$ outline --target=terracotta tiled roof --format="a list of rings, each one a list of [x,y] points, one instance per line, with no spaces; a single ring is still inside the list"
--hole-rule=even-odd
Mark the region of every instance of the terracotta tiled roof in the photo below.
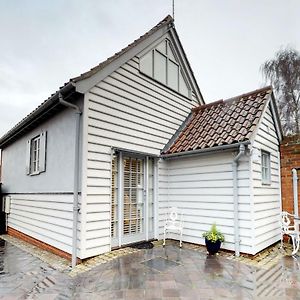
[[[272,91],[271,87],[264,88],[226,100],[221,100],[194,108],[191,115],[184,128],[168,149],[164,150],[163,154],[171,154],[190,151],[199,149],[210,148],[217,146],[234,144],[241,142],[248,141],[251,135],[255,129],[261,117],[262,113]]]

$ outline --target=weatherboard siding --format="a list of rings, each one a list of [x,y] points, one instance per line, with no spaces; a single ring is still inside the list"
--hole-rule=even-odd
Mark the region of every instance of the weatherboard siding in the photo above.
[[[8,226],[41,241],[64,251],[68,253],[72,253],[72,237],[73,215],[73,194],[10,194],[11,200],[11,208],[8,220]],[[78,251],[78,257],[81,257],[80,252],[80,240],[79,238],[77,247]],[[80,234],[80,217],[79,215],[78,231]]]
[[[2,192],[11,197],[11,209],[8,218],[8,226],[43,242],[60,249],[68,253],[72,253],[73,200],[74,169],[75,153],[74,147],[75,143],[75,114],[73,109],[65,108],[24,135],[3,149]],[[30,176],[26,174],[26,147],[27,141],[38,135],[42,131],[47,132],[46,161],[46,171],[37,175]],[[78,233],[78,251],[77,255],[81,258],[81,243],[80,239],[81,225],[81,211],[79,212]],[[83,102],[83,98],[74,103],[82,108]],[[81,181],[81,175],[78,180]],[[79,167],[81,170],[81,163]]]
[[[160,166],[159,191],[159,232],[162,237],[164,222],[169,207],[176,206],[182,214],[184,224],[183,241],[195,243],[205,244],[201,234],[209,229],[215,221],[220,230],[224,233],[226,241],[222,247],[230,250],[234,250],[234,225],[233,186],[232,163],[233,157],[238,153],[228,152],[218,153],[168,160]],[[244,156],[240,161],[238,168],[239,219],[239,223],[241,243],[241,252],[252,253],[251,241],[252,235],[251,210],[249,191],[250,187],[249,176],[249,158]],[[178,238],[174,234],[170,237]]]
[[[259,150],[259,154],[261,150],[268,151],[271,155],[271,183],[268,185],[262,184],[261,163],[261,156],[258,162],[252,162],[252,175],[254,220],[254,235],[255,251],[256,253],[276,242],[280,239],[280,228],[279,223],[280,219],[280,180],[279,147],[279,143],[270,107],[267,107],[253,143],[253,148]]]
[[[184,97],[139,72],[138,58],[136,56],[95,86],[84,96],[87,101],[86,129],[86,156],[83,163],[85,167],[83,183],[85,202],[84,210],[86,211],[81,238],[85,239],[83,249],[85,258],[111,250],[110,225],[111,183],[111,162],[112,148],[121,149],[157,156],[186,118],[192,107],[196,106],[197,102]]]

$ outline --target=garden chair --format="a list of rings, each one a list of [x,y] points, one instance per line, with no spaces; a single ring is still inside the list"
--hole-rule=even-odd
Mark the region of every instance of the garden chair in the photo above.
[[[281,247],[283,247],[283,237],[284,235],[288,235],[291,237],[293,246],[293,250],[292,255],[294,255],[298,252],[299,248],[300,241],[299,228],[300,219],[296,218],[295,215],[289,213],[285,211],[284,211],[282,212],[281,213]],[[291,224],[292,222],[293,220],[293,224]]]
[[[183,227],[182,214],[180,214],[180,218],[179,219],[178,209],[175,207],[171,207],[168,213],[167,213],[164,227],[164,231],[163,246],[165,246],[166,234],[168,233],[166,232],[179,233],[180,237],[180,247],[182,247],[182,241]]]

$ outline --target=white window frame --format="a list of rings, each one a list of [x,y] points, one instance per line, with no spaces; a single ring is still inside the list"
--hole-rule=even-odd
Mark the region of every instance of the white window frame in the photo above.
[[[39,172],[40,154],[40,150],[41,139],[40,135],[31,140],[31,144],[30,163],[30,168],[31,174],[38,174]]]
[[[266,150],[261,150],[261,174],[262,184],[271,184],[271,156],[270,152],[264,151]]]
[[[27,141],[27,147],[26,168],[26,173],[31,176],[33,175],[37,175],[43,172],[45,172],[46,164],[45,166],[46,160],[46,132],[41,132],[40,134],[35,136]]]
[[[151,54],[152,60],[152,71],[151,78],[173,90],[181,94],[184,94],[181,92],[180,85],[180,73],[186,85],[188,90],[188,94],[186,97],[190,98],[191,90],[190,86],[188,85],[180,65],[177,61],[171,58],[168,54],[168,49],[170,48],[172,52],[172,46],[171,42],[167,39],[166,39],[162,42],[165,42],[166,50],[166,54],[161,52],[160,50],[156,48],[151,50],[152,56]],[[163,82],[157,79],[155,73],[155,54],[156,52],[165,57],[166,59],[166,75],[165,82]],[[170,61],[176,65],[178,66],[177,79],[177,88],[170,86],[168,75],[169,71],[169,67]],[[142,71],[140,67],[140,72],[148,76],[150,76]],[[173,53],[174,57],[176,54]]]

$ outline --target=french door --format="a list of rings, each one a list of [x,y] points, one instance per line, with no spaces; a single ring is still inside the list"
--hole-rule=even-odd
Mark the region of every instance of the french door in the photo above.
[[[115,247],[150,239],[154,237],[154,162],[153,158],[137,156],[120,153],[113,157],[112,166],[112,186],[111,219],[111,226],[112,246]]]

